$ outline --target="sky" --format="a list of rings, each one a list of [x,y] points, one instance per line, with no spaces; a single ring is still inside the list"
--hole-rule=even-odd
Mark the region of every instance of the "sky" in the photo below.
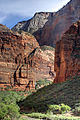
[[[71,0],[0,0],[0,24],[3,24],[10,28],[11,28],[16,24],[21,21],[24,21],[29,19],[37,12],[55,12],[57,11],[69,2]]]

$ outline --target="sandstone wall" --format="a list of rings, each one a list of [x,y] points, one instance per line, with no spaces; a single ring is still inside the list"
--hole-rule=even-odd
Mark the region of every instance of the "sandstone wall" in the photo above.
[[[10,89],[21,90],[25,90],[34,89],[35,87],[35,83],[36,81],[41,79],[45,79],[45,78],[53,80],[52,76],[49,74],[50,68],[49,69],[48,64],[51,64],[52,67],[54,64],[54,51],[49,51],[46,53],[41,50],[39,45],[35,38],[30,34],[25,32],[17,33],[14,32],[14,33],[6,27],[2,25],[0,25],[0,87],[2,90],[2,87],[6,89]],[[49,54],[52,54],[52,57],[48,55],[47,54],[48,52],[52,52]],[[52,58],[52,62],[50,59]]]
[[[79,75],[80,73],[80,22],[76,22],[78,23],[73,24],[70,28],[64,35],[65,36],[63,36],[61,41],[57,42],[56,46],[55,61],[55,65],[56,77],[55,81],[56,83],[58,82],[62,82],[66,80],[71,77],[76,76],[74,75]]]

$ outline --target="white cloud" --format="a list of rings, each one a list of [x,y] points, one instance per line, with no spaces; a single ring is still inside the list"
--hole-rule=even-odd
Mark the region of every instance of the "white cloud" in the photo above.
[[[0,0],[0,23],[5,24],[9,27],[15,25],[13,24],[17,24],[15,23],[21,21],[25,20],[22,18],[30,18],[37,12],[54,12],[59,10],[64,5],[71,0]]]
[[[56,4],[54,8],[53,7],[53,11],[57,11],[67,4],[70,0],[56,0]]]
[[[24,16],[32,16],[35,12],[46,11],[52,12],[56,11],[69,1],[71,0],[0,0],[0,11],[1,11],[6,14],[16,14]]]
[[[8,16],[3,16],[1,17],[0,18],[0,23],[4,22],[4,21],[7,17]]]

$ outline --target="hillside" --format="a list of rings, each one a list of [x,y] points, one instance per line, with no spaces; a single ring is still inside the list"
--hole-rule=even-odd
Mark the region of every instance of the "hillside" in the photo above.
[[[80,76],[74,76],[76,77],[72,77],[74,78],[70,80],[69,78],[69,80],[62,83],[59,83],[50,85],[38,90],[36,93],[34,93],[26,98],[25,100],[20,102],[19,104],[21,108],[21,111],[28,112],[34,109],[34,111],[39,112],[46,112],[47,108],[47,105],[52,104],[57,104],[64,103],[72,107],[77,103],[80,103]]]

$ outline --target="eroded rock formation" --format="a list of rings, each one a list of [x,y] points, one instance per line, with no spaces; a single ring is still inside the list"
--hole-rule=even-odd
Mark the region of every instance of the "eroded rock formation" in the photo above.
[[[2,89],[2,87],[6,89],[24,90],[33,89],[34,89],[35,85],[35,81],[41,79],[47,78],[47,79],[51,78],[51,81],[53,78],[49,74],[50,69],[48,68],[48,64],[51,64],[51,67],[54,63],[54,51],[46,50],[47,51],[46,53],[40,49],[40,47],[38,43],[34,37],[30,34],[25,32],[17,33],[13,32],[6,27],[2,25],[0,25],[0,89]],[[52,57],[50,56],[52,53]],[[49,52],[49,56],[48,54]],[[52,58],[52,62],[51,60]]]
[[[57,42],[56,46],[55,61],[55,65],[56,77],[55,81],[56,83],[65,81],[66,80],[71,77],[74,77],[76,75],[80,75],[80,21],[77,21],[79,22],[73,24],[70,28],[64,35],[65,36],[63,36],[61,41]]]
[[[35,15],[31,20],[23,22],[18,23],[13,29],[14,30],[19,31],[17,30],[22,30],[27,31],[34,35],[41,46],[42,45],[46,45],[53,46],[57,43],[56,42],[60,40],[63,35],[69,28],[72,24],[80,19],[80,0],[71,0],[69,3],[57,12],[55,13],[39,13],[35,14]]]
[[[20,22],[11,29],[14,31],[18,31],[22,30],[28,32],[32,34],[39,30],[40,29],[42,29],[48,20],[48,19],[52,17],[50,16],[54,16],[55,13],[45,12],[39,12],[41,13],[37,13],[32,17],[34,18],[29,19],[31,20],[25,21]]]

